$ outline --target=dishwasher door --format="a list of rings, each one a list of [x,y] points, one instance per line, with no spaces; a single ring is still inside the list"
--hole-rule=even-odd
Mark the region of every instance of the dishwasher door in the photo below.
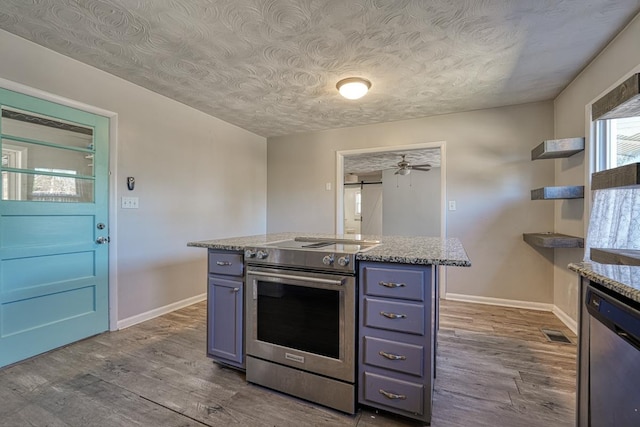
[[[586,304],[590,317],[590,350],[589,415],[591,427],[640,427],[640,312],[616,299],[589,286],[587,292]]]

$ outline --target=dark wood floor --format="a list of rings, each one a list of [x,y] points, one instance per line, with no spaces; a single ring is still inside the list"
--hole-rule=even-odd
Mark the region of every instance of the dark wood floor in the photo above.
[[[205,357],[205,303],[200,303],[153,320],[113,333],[103,334],[4,369],[0,371],[0,425],[5,426],[293,426],[416,426],[407,419],[365,409],[352,417],[246,383],[243,374],[216,364]],[[550,313],[455,302],[442,301],[440,337],[432,426],[574,426],[576,345],[548,343],[540,331],[541,327],[564,330],[575,343],[575,337]]]

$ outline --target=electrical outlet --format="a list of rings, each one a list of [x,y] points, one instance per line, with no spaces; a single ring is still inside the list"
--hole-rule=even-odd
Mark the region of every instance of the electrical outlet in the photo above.
[[[121,207],[124,209],[138,209],[139,205],[139,198],[137,197],[122,197],[121,203]]]

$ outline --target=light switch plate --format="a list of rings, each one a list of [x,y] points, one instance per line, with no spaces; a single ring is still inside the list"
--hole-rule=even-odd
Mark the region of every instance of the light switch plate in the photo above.
[[[456,205],[456,201],[454,200],[452,200],[448,202],[448,207],[449,211],[456,211],[457,207]]]
[[[137,197],[122,197],[121,203],[121,207],[124,209],[138,209],[139,205],[139,198]]]

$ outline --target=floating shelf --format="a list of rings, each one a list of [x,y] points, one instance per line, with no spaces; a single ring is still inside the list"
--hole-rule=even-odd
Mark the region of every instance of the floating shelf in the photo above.
[[[597,120],[621,118],[631,117],[640,115],[640,73],[635,74],[592,104],[592,116],[593,120]]]
[[[545,200],[568,199],[579,199],[584,197],[584,186],[558,186],[554,187],[544,187],[532,190],[531,191],[531,200]]]
[[[621,188],[629,188],[640,187],[640,163],[633,163],[626,165],[594,173],[592,175],[591,189],[594,190]]]
[[[623,265],[634,266],[640,266],[640,250],[626,249],[591,248],[591,260],[603,264]]]
[[[531,151],[531,160],[564,158],[569,157],[579,152],[584,151],[585,143],[584,137],[578,137],[574,138],[569,138],[550,140],[545,140]]]
[[[584,239],[580,237],[571,236],[563,234],[550,232],[544,232],[540,233],[523,233],[523,240],[533,246],[548,248],[584,248]]]

